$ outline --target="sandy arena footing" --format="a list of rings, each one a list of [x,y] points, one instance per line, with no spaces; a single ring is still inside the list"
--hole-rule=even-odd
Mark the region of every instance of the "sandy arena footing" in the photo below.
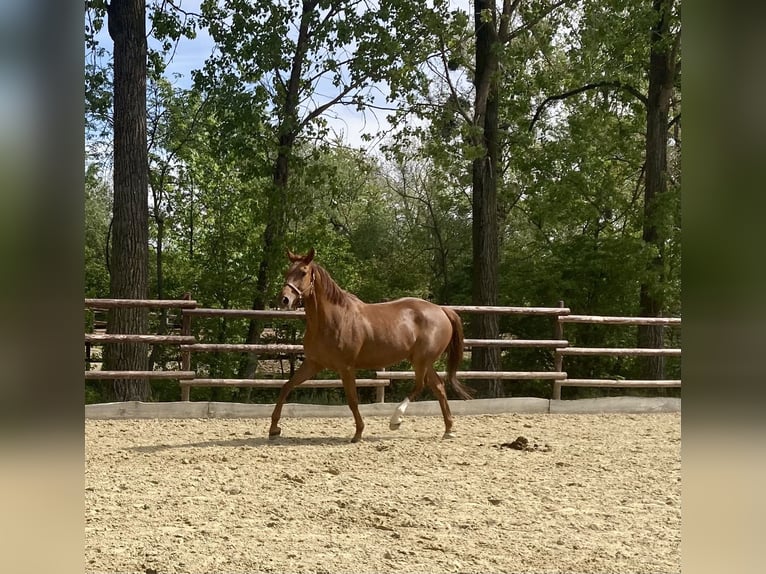
[[[286,408],[282,422],[283,438],[267,440],[268,420],[253,418],[208,418],[95,420],[93,411],[86,421],[85,511],[86,515],[85,572],[233,573],[270,572],[418,572],[633,573],[680,572],[681,484],[681,412],[573,414],[519,413],[456,415],[456,439],[442,441],[443,423],[440,416],[418,415],[414,402],[399,431],[390,431],[387,420],[396,405],[364,405],[367,411],[386,407],[386,416],[366,413],[364,441],[350,445],[354,422],[347,416],[298,418]],[[520,436],[527,440],[524,451],[511,447]]]

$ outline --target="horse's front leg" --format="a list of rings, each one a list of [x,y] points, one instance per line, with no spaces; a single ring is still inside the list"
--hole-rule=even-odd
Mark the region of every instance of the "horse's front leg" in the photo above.
[[[269,430],[269,439],[277,438],[281,433],[281,429],[278,425],[281,415],[283,405],[292,389],[315,375],[321,369],[317,364],[305,359],[291,379],[283,385],[273,411],[271,419],[271,426]]]
[[[357,389],[356,384],[356,375],[354,370],[349,368],[340,372],[348,405],[351,410],[355,420],[356,431],[351,441],[353,443],[361,441],[364,424],[359,410]]]

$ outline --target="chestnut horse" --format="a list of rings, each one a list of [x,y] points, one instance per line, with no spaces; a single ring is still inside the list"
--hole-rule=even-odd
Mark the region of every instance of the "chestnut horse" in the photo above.
[[[351,442],[360,441],[365,426],[359,412],[356,385],[356,370],[388,367],[405,359],[412,363],[415,373],[415,386],[411,393],[396,409],[390,421],[391,429],[398,429],[408,404],[418,396],[426,383],[439,401],[445,424],[444,438],[453,438],[453,423],[443,382],[433,366],[434,361],[448,349],[448,380],[460,398],[471,399],[470,390],[456,379],[456,372],[463,355],[463,331],[461,319],[453,310],[416,298],[405,298],[383,303],[367,304],[339,287],[324,268],[314,262],[314,248],[306,255],[296,255],[288,250],[290,265],[285,274],[285,282],[280,295],[281,307],[293,310],[302,303],[306,314],[306,326],[303,344],[305,359],[293,376],[282,388],[273,412],[269,436],[273,439],[281,434],[279,422],[283,405],[292,389],[314,376],[322,369],[336,370],[341,377],[347,401],[355,419],[356,431]]]

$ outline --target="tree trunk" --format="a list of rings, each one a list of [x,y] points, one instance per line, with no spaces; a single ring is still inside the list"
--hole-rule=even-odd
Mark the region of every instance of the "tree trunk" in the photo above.
[[[653,6],[657,19],[651,31],[648,96],[647,104],[646,159],[644,201],[643,241],[653,250],[654,254],[640,287],[640,315],[651,317],[661,316],[664,309],[663,285],[665,278],[663,252],[667,225],[665,221],[666,215],[660,207],[663,195],[667,192],[667,157],[669,110],[675,74],[675,50],[669,41],[671,15],[673,0],[653,0]],[[664,326],[639,326],[638,337],[638,347],[662,347],[664,340]],[[646,359],[642,369],[642,378],[653,379],[664,379],[664,357],[651,357]]]
[[[286,207],[289,176],[290,159],[295,142],[299,132],[298,106],[300,86],[305,59],[309,46],[310,30],[313,14],[318,5],[318,0],[303,0],[301,21],[289,79],[286,87],[285,100],[280,114],[282,119],[278,129],[278,153],[274,168],[273,179],[273,186],[267,201],[267,222],[262,242],[263,252],[258,274],[256,290],[252,309],[264,309],[267,302],[276,295],[272,286],[273,271],[279,264],[285,252]],[[252,377],[257,369],[258,359],[257,354],[249,353],[240,375],[248,378]],[[260,337],[261,329],[260,321],[251,320],[248,331],[248,343],[257,343]]]
[[[280,151],[275,165],[273,188],[270,193],[267,204],[267,221],[262,240],[263,251],[259,268],[256,285],[256,291],[253,302],[252,309],[265,310],[268,301],[274,297],[272,285],[272,273],[284,252],[285,226],[286,212],[285,208],[286,192],[289,174],[289,158],[288,154],[292,148],[291,144],[285,147],[280,146]],[[247,358],[239,375],[244,378],[251,378],[255,375],[258,364],[258,355],[254,353],[248,353]],[[247,339],[248,344],[255,344],[259,342],[262,326],[260,321],[253,319],[249,323]]]
[[[146,298],[148,291],[148,171],[146,117],[146,66],[147,48],[145,22],[145,2],[141,0],[112,0],[108,7],[108,31],[114,43],[114,189],[110,291],[111,298]],[[146,344],[126,343],[109,345],[105,350],[105,368],[112,370],[147,370],[148,350]],[[109,312],[107,333],[148,333],[148,309],[114,309]],[[151,388],[147,380],[133,380],[114,380],[113,385],[113,398],[117,400],[150,400]]]
[[[472,239],[473,251],[473,268],[472,301],[473,305],[496,305],[498,297],[498,271],[499,267],[498,246],[497,196],[498,176],[498,98],[497,53],[500,47],[494,18],[495,4],[493,0],[475,0],[476,68],[474,81],[476,92],[474,115],[476,144],[485,152],[473,161]],[[493,339],[498,337],[499,329],[497,316],[493,314],[479,314],[471,321],[473,338]],[[471,370],[499,371],[500,362],[498,349],[472,349]],[[488,378],[488,395],[495,397],[504,396],[502,381]],[[493,15],[492,19],[487,19],[487,9]]]

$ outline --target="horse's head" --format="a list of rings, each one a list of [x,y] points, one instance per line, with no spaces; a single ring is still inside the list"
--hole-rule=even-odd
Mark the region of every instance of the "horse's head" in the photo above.
[[[290,261],[290,266],[285,273],[285,282],[280,294],[279,298],[282,308],[289,309],[294,309],[302,304],[304,298],[310,294],[314,285],[315,274],[312,263],[316,251],[312,247],[307,255],[297,255],[288,250],[287,254]]]

